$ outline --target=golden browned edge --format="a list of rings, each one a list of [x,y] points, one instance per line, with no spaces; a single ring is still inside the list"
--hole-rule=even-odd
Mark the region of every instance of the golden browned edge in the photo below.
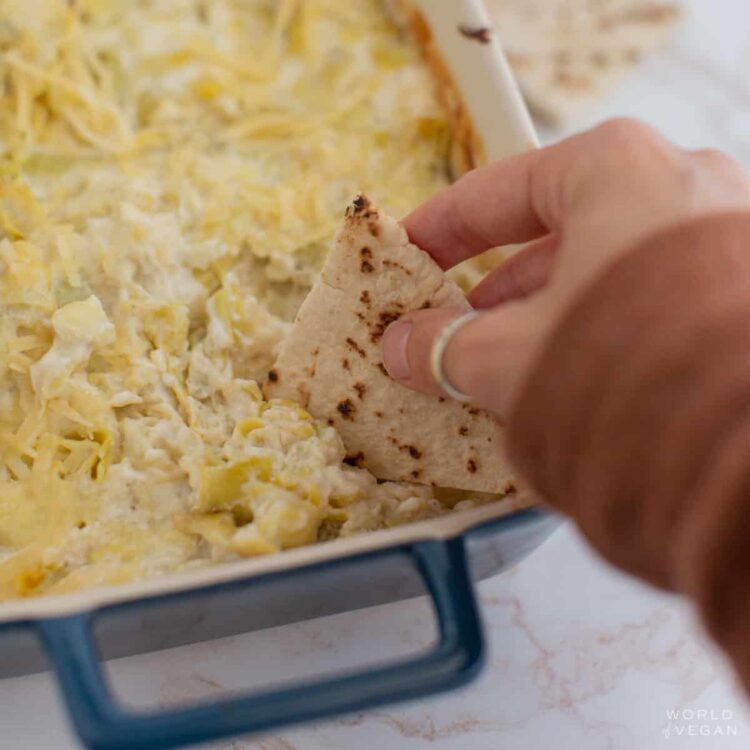
[[[398,27],[409,35],[417,46],[432,74],[439,101],[448,114],[451,131],[451,139],[448,169],[450,178],[454,180],[472,169],[488,163],[483,141],[471,118],[459,88],[456,84],[422,13],[415,7],[412,0],[382,0],[388,14]],[[507,257],[502,250],[497,248],[486,251],[469,262],[485,274]]]
[[[383,0],[386,10],[397,25],[408,34],[417,46],[432,73],[439,101],[448,113],[452,136],[449,161],[450,177],[455,178],[476,167],[486,163],[483,141],[476,130],[460,92],[421,12],[416,8],[411,0]]]

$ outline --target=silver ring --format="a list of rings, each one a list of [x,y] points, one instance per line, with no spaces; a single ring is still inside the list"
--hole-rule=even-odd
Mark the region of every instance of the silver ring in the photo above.
[[[478,311],[472,310],[457,318],[444,327],[434,342],[431,350],[430,359],[431,371],[434,379],[439,385],[446,395],[459,402],[466,403],[471,402],[471,398],[451,384],[444,371],[444,357],[446,349],[452,338],[459,330],[479,315]]]

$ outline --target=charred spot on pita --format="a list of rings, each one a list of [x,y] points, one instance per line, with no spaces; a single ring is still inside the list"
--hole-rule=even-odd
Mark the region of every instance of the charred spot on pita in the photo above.
[[[477,472],[478,468],[476,461],[473,459],[468,459],[466,467],[468,472],[473,474]]]
[[[346,343],[349,348],[356,352],[361,358],[366,359],[367,357],[366,351],[351,337],[346,337]]]
[[[368,290],[363,290],[365,291],[362,291],[359,298],[361,303],[366,305],[370,305],[371,304],[371,300],[370,295]]]
[[[422,452],[413,445],[402,443],[398,438],[393,435],[388,435],[387,437],[388,441],[398,448],[399,451],[407,453],[415,460],[422,457]]]
[[[351,421],[353,418],[353,414],[357,411],[354,403],[348,398],[339,402],[336,407],[337,411],[346,419]]]
[[[373,324],[370,329],[370,339],[372,343],[377,343],[382,337],[387,327],[394,322],[400,317],[400,312],[390,311],[384,311],[379,314],[378,322]]]
[[[364,462],[365,458],[364,452],[360,451],[355,454],[347,454],[344,459],[344,463],[350,466],[361,468]]]
[[[413,275],[413,271],[402,264],[402,263],[385,258],[382,260],[382,264],[385,268],[392,269],[394,268],[404,272],[405,274],[409,276]]]
[[[362,382],[357,382],[353,386],[360,400],[362,400],[367,390],[366,384]]]
[[[371,273],[375,270],[373,266],[369,260],[362,260],[360,267],[362,273]]]
[[[359,193],[354,199],[350,207],[352,216],[365,211],[371,206],[370,202],[366,195]],[[347,209],[347,214],[351,213]]]
[[[277,370],[275,369],[271,369],[267,374],[268,380],[272,382],[278,382],[279,378],[279,375]]]

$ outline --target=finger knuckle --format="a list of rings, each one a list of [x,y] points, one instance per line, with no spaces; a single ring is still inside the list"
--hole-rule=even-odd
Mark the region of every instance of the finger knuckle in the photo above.
[[[744,178],[744,173],[738,162],[733,158],[724,152],[720,150],[712,148],[706,148],[692,152],[693,159],[698,161],[703,165],[715,171],[729,175],[742,175]]]
[[[607,146],[628,150],[642,150],[646,148],[664,148],[667,142],[663,138],[655,129],[643,122],[633,118],[622,117],[610,120],[599,126],[598,133]]]
[[[663,137],[660,133],[649,125],[640,121],[628,118],[618,118],[602,125],[603,131],[600,146],[602,150],[600,159],[609,173],[618,175],[618,189],[643,190],[660,185],[665,189],[678,185],[686,179],[690,170],[690,164],[683,151]]]
[[[690,161],[697,179],[705,180],[709,179],[717,186],[723,186],[739,195],[746,196],[750,193],[750,180],[743,168],[734,158],[722,151],[712,148],[696,150],[690,154]]]
[[[600,125],[592,132],[589,147],[589,158],[584,161],[580,170],[576,172],[580,178],[569,194],[570,205],[577,204],[586,207],[600,200],[611,199],[613,195],[642,190],[656,180],[674,179],[675,172],[679,172],[680,166],[676,148],[667,142],[656,130],[639,120],[628,118],[615,118]]]
[[[681,158],[679,150],[662,136],[659,132],[646,123],[630,118],[617,118],[601,125],[600,139],[601,161],[616,171],[627,170],[634,175],[650,174],[657,170],[666,173],[681,169]]]

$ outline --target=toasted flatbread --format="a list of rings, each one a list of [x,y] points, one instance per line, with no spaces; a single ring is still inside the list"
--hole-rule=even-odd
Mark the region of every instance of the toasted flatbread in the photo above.
[[[680,16],[679,4],[664,0],[504,0],[487,0],[487,5],[508,58],[530,107],[543,118],[556,125],[573,125],[624,75],[638,64],[645,55],[659,46]]]
[[[510,489],[511,475],[502,454],[501,429],[492,415],[470,405],[460,404],[448,398],[415,393],[389,378],[382,364],[381,340],[386,326],[406,312],[427,307],[470,308],[460,288],[449,279],[429,255],[410,242],[398,221],[384,215],[362,194],[347,209],[344,224],[325,263],[320,277],[301,307],[291,332],[282,345],[279,357],[264,386],[265,396],[297,400],[313,415],[336,427],[343,438],[349,463],[368,468],[377,478],[499,494]]]

